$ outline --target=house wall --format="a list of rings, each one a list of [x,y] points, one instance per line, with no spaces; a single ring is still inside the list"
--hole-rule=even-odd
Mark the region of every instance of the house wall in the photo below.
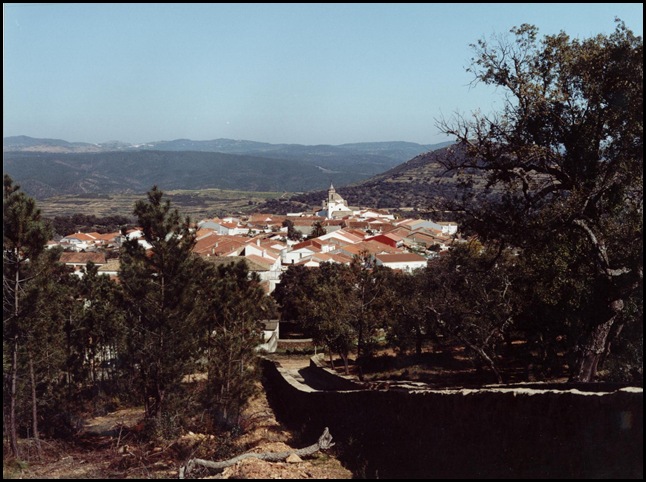
[[[274,270],[266,271],[256,271],[257,275],[258,274],[261,281],[276,281],[280,280],[280,277],[282,273],[282,270],[278,269]]]
[[[256,255],[262,257],[265,253],[265,249],[254,244],[248,243],[250,244],[246,244],[244,248],[244,252],[245,256],[252,255]]]
[[[323,226],[326,231],[326,233],[331,233],[340,229],[342,229],[342,226],[337,224],[333,224],[327,225],[324,224]]]
[[[305,440],[315,440],[328,426],[341,460],[360,477],[399,478],[643,478],[643,389],[609,389],[592,392],[574,389],[567,390],[523,388],[510,389],[444,390],[411,392],[391,390],[320,391],[303,386],[269,360],[263,360],[268,398],[279,420],[300,432]]]
[[[457,224],[453,223],[438,223],[441,227],[442,232],[448,234],[452,235],[456,233],[458,228]]]
[[[208,221],[200,222],[198,223],[198,227],[201,229],[209,229],[217,232],[220,227],[220,224],[216,222],[209,220]]]
[[[247,226],[237,226],[237,227],[230,230],[229,234],[237,236],[245,236],[249,234],[249,227]]]
[[[285,249],[281,254],[282,265],[289,265],[293,263],[296,263],[302,259],[306,257],[310,256],[315,253],[307,249],[303,249],[293,250]]]
[[[313,226],[312,223],[300,224],[298,224],[294,223],[294,230],[299,231],[305,236],[307,236],[311,235],[313,230]]]
[[[426,267],[428,261],[412,262],[394,262],[382,263],[378,258],[376,261],[377,265],[382,265],[394,269],[399,269],[404,271],[411,272],[416,269]]]
[[[89,249],[89,244],[85,241],[81,241],[77,239],[64,239],[60,242],[64,247],[72,249],[78,252]]]

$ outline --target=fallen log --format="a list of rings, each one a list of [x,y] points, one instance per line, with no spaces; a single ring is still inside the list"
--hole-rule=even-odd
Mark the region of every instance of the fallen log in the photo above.
[[[191,459],[183,466],[179,470],[179,478],[182,479],[189,474],[192,469],[196,466],[201,466],[213,469],[220,469],[228,467],[248,458],[257,458],[262,460],[275,462],[284,460],[290,455],[295,454],[301,457],[313,454],[320,450],[327,450],[333,446],[332,437],[329,430],[327,426],[316,443],[304,448],[282,452],[248,453],[243,454],[224,461],[213,461],[195,458]]]

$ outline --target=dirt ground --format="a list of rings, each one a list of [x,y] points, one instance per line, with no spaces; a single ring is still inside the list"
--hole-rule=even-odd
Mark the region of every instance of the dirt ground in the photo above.
[[[189,432],[175,440],[162,445],[137,442],[136,435],[143,419],[143,409],[125,409],[86,420],[82,432],[73,442],[43,441],[43,457],[38,459],[33,441],[21,441],[26,461],[18,463],[5,460],[3,467],[3,478],[45,479],[164,478],[178,478],[180,466],[192,456],[212,460],[224,460],[239,454],[249,452],[285,452],[313,444],[316,440],[306,441],[302,444],[289,445],[296,438],[276,420],[262,389],[245,410],[245,418],[249,421],[243,434],[232,442],[227,441],[230,452],[225,458],[209,457],[217,452],[219,441],[213,436]],[[253,458],[245,459],[220,471],[197,468],[186,478],[201,478],[326,479],[350,479],[353,475],[334,457],[333,449],[328,453],[319,452],[300,461],[269,462]],[[310,357],[292,357],[283,359],[281,363],[295,369],[307,366]]]
[[[410,381],[420,383],[431,389],[456,388],[475,388],[497,384],[497,378],[489,368],[481,363],[475,363],[472,357],[467,354],[463,346],[449,346],[442,349],[425,349],[421,355],[396,353],[393,349],[383,349],[378,351],[360,367],[355,364],[353,358],[349,359],[349,374],[357,379],[378,387],[384,384]],[[496,365],[504,384],[534,382],[538,380],[564,384],[568,379],[568,369],[562,353],[560,365],[551,367],[548,372],[542,367],[528,364],[515,355],[505,359],[496,360]],[[345,370],[342,360],[338,359],[334,360],[336,373],[344,374]],[[525,349],[521,343],[512,342],[512,350],[519,351]]]
[[[3,478],[177,478],[179,467],[192,457],[214,460],[225,460],[245,452],[285,452],[313,444],[315,440],[293,442],[298,439],[277,421],[261,388],[258,395],[252,400],[245,412],[246,425],[242,435],[232,440],[218,440],[211,436],[190,432],[163,445],[154,445],[137,441],[137,431],[142,429],[143,409],[126,409],[86,420],[81,433],[73,442],[43,441],[43,457],[38,459],[33,441],[22,441],[25,462],[19,464],[4,460]],[[454,352],[427,352],[422,357],[398,356],[388,350],[380,353],[361,369],[350,360],[350,374],[374,389],[408,380],[422,382],[430,388],[467,387],[486,385],[495,382],[490,372],[477,369],[459,349]],[[219,471],[198,468],[187,477],[194,478],[352,478],[353,474],[342,466],[335,457],[334,448],[328,453],[318,453],[302,461],[292,462],[271,462],[250,458]],[[311,354],[275,355],[269,356],[287,370],[296,372],[309,366]],[[506,382],[532,381],[533,376],[525,369],[504,365],[500,367]],[[345,372],[342,361],[335,358],[335,370],[341,374]],[[552,381],[564,381],[561,373],[556,373]]]

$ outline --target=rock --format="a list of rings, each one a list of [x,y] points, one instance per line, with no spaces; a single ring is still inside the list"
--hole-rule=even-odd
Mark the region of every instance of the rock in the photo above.
[[[286,458],[286,462],[291,463],[297,463],[302,462],[302,460],[297,454],[293,453]]]

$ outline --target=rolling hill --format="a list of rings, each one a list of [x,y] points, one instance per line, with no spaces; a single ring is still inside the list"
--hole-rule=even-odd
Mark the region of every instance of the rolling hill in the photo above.
[[[57,139],[38,139],[25,136],[16,136],[3,139],[3,172],[10,175],[26,193],[38,199],[67,194],[144,192],[155,184],[164,189],[199,189],[212,188],[253,191],[270,191],[303,192],[327,188],[331,182],[339,187],[369,178],[437,146],[402,142],[386,142],[307,146],[295,144],[274,144],[226,139],[207,141],[194,141],[183,139],[135,145],[114,141],[102,144],[72,143]]]
[[[341,187],[334,187],[351,206],[369,206],[394,210],[416,211],[422,213],[432,212],[439,221],[439,213],[443,211],[445,201],[454,198],[457,194],[460,180],[456,174],[446,172],[440,161],[450,156],[464,156],[463,148],[457,145],[449,145],[417,156],[376,176]],[[269,200],[258,209],[264,212],[281,213],[308,209],[319,206],[326,195],[326,189],[297,195],[284,199]],[[484,189],[484,179],[474,185],[475,189]]]

